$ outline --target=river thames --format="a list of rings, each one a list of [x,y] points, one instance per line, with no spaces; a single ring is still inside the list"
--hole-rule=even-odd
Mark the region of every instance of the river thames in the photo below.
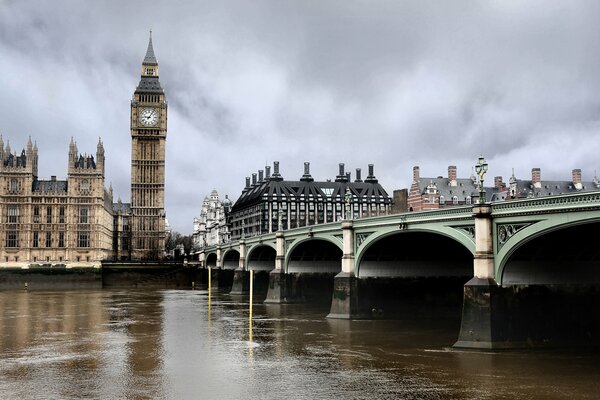
[[[599,399],[600,352],[582,349],[495,352],[461,351],[448,349],[456,340],[459,328],[456,319],[433,315],[417,315],[397,320],[350,321],[326,319],[329,304],[251,305],[247,297],[234,297],[224,293],[204,290],[105,290],[56,291],[0,291],[0,306],[3,311],[0,321],[0,399],[73,399],[86,398],[109,399],[333,399]]]

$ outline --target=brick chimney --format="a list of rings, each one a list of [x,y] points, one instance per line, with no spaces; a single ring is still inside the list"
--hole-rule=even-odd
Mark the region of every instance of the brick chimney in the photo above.
[[[265,179],[268,180],[270,179],[271,171],[271,167],[269,166],[265,166]]]
[[[419,166],[414,166],[413,169],[413,182],[419,182],[420,178],[420,170]]]
[[[258,173],[258,180],[259,182],[263,182],[264,177],[263,175],[264,171],[263,170],[259,170]]]
[[[448,174],[449,186],[455,187],[456,185],[457,187],[457,167],[453,165],[449,166],[448,167]]]
[[[257,183],[257,175],[258,174],[254,173],[252,175],[252,184],[254,187]]]
[[[583,187],[582,182],[582,178],[581,169],[573,169],[572,172],[572,181],[575,189],[580,191]]]
[[[494,187],[500,191],[504,191],[506,188],[506,186],[503,180],[502,176],[497,176],[495,177],[494,178]]]
[[[246,186],[244,187],[249,188],[250,186],[250,177],[246,177],[245,180],[246,178]]]
[[[531,178],[533,186],[538,189],[541,188],[541,169],[539,168],[532,168],[532,178]]]

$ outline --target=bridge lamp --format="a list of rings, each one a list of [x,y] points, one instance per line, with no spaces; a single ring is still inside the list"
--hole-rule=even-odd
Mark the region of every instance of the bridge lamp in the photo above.
[[[476,165],[475,170],[479,178],[480,191],[479,196],[479,203],[484,205],[485,201],[484,177],[488,169],[488,165],[483,156],[480,156]]]

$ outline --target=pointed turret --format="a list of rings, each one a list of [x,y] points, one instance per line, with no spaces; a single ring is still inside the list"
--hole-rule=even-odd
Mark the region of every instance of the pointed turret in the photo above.
[[[38,151],[37,142],[35,141],[33,145],[32,156],[32,170],[33,174],[37,179],[38,175]]]
[[[1,167],[4,161],[4,144],[3,139],[1,133],[0,136],[0,167]]]
[[[154,51],[152,41],[152,33],[151,30],[146,54],[142,62],[141,79],[136,89],[136,93],[162,94],[163,90],[158,79],[159,75],[159,66]]]
[[[101,171],[101,172],[104,177],[105,165],[105,157],[103,144],[101,139],[100,137],[97,145],[96,160],[96,165],[98,170]]]
[[[148,45],[147,49],[146,54],[143,61],[143,65],[149,65],[158,66],[158,63],[155,56],[152,43],[152,31],[150,30],[149,42]]]
[[[77,155],[78,151],[77,146],[72,136],[71,139],[69,146],[69,168],[70,168],[74,167],[76,162],[77,162]]]

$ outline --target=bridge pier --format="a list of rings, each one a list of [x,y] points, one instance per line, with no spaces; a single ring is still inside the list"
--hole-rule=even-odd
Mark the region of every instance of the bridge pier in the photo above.
[[[232,287],[230,293],[230,294],[235,295],[242,295],[249,294],[250,278],[249,271],[245,268],[246,252],[246,245],[245,240],[242,239],[239,243],[239,264],[238,268],[234,271]]]
[[[284,270],[285,248],[284,234],[282,230],[278,230],[276,233],[276,250],[275,269],[269,272],[269,281],[267,295],[264,303],[276,304],[287,303],[290,296],[288,277]]]
[[[345,319],[356,319],[366,317],[365,312],[359,307],[359,282],[355,273],[356,269],[354,251],[354,232],[352,220],[344,220],[342,224],[343,244],[342,271],[335,276],[331,307],[330,312],[326,318]]]
[[[492,222],[491,213],[492,209],[490,204],[478,204],[473,207],[473,214],[475,225],[475,238],[474,277],[464,285],[463,308],[461,326],[458,340],[453,347],[458,347],[489,349],[497,347],[504,339],[498,329],[497,320],[501,317],[498,307],[498,286],[495,280]]]

